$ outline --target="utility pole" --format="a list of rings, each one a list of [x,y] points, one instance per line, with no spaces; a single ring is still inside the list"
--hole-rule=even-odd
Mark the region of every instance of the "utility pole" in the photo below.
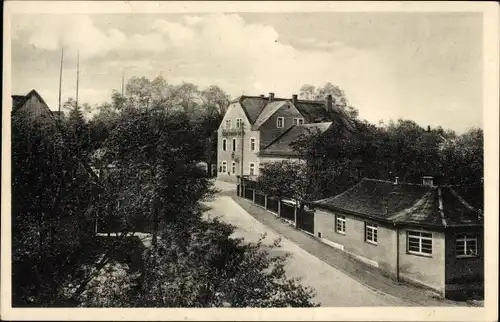
[[[240,163],[241,161],[240,168],[240,174],[243,180],[244,162],[244,126],[244,122],[241,122],[241,154]]]
[[[77,70],[76,87],[76,101],[75,103],[77,109],[78,107],[79,89],[79,49],[77,52]]]
[[[59,115],[58,113],[59,119],[60,121],[61,117],[61,97],[62,79],[63,62],[64,54],[64,47],[62,47],[61,54],[60,70],[59,89],[59,102],[58,109]]]
[[[122,70],[122,78],[121,91],[122,97],[124,94],[124,70]]]

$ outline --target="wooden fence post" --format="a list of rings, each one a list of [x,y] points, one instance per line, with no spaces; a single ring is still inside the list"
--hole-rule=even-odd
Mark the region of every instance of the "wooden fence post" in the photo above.
[[[265,198],[264,203],[264,207],[267,211],[267,202],[268,198],[267,200],[267,194],[265,194],[264,197]]]

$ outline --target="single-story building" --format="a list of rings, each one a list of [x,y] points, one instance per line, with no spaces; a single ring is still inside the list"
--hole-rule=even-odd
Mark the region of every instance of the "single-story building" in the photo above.
[[[338,195],[311,203],[315,210],[315,235],[327,244],[340,249],[373,266],[377,267],[392,277],[425,286],[448,298],[471,291],[481,292],[484,286],[483,213],[483,185],[459,186],[434,186],[431,178],[425,177],[423,184],[415,184],[384,181],[366,178],[350,189]]]

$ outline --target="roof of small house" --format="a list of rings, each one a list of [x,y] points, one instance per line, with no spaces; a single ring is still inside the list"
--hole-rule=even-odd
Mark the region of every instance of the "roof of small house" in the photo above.
[[[47,104],[37,91],[33,89],[25,95],[13,95],[11,96],[13,101],[12,102],[13,106],[12,107],[12,113],[14,113],[18,111],[32,96],[36,96],[38,99],[49,113],[53,115],[53,111],[51,111]]]
[[[304,135],[309,135],[313,134],[317,131],[323,133],[331,126],[332,122],[324,122],[320,123],[312,123],[308,124],[296,125],[292,126],[285,131],[279,136],[272,141],[263,149],[259,153],[260,156],[298,156],[297,152],[291,147],[292,143]]]
[[[483,224],[482,211],[482,200],[477,200],[473,203],[469,203],[460,195],[461,189],[451,186],[430,186],[418,184],[400,183],[364,178],[352,188],[338,195],[314,202],[317,207],[353,214],[379,221],[397,224],[405,224],[432,227],[440,227],[475,226]],[[475,186],[475,190],[480,188]]]

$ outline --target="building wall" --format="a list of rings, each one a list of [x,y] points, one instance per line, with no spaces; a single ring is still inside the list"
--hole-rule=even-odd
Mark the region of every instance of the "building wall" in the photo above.
[[[241,162],[243,162],[243,175],[249,175],[251,161],[255,164],[255,173],[258,174],[259,164],[259,159],[257,156],[259,149],[259,139],[260,141],[259,131],[253,131],[244,111],[239,102],[230,104],[218,130],[217,137],[217,158],[218,178],[225,181],[236,182],[236,176],[241,174]],[[236,129],[236,122],[237,118],[241,118],[243,123],[244,133],[243,137],[235,135],[233,136],[223,136],[223,131],[225,127],[226,120],[230,119],[232,129]],[[256,147],[255,151],[251,151],[250,140],[251,136],[256,139]],[[223,161],[227,161],[227,170],[224,174],[219,171]],[[234,151],[235,158],[233,158],[233,138],[236,138],[236,151]],[[223,151],[223,139],[226,138],[226,151]],[[235,172],[232,171],[232,163],[234,160],[236,167]],[[242,143],[243,145],[243,153],[242,150]]]
[[[358,258],[372,265],[382,269],[390,273],[396,273],[396,233],[393,229],[378,224],[378,244],[374,245],[365,241],[365,223],[364,219],[339,213],[337,214],[346,216],[346,235],[335,232],[335,213],[325,210],[317,209],[315,213],[315,229],[316,233],[321,232],[322,237],[339,245],[341,249],[356,256],[360,256],[363,258]]]
[[[482,284],[484,280],[484,247],[483,228],[468,228],[470,229],[465,229],[449,231],[446,232],[446,253],[445,257],[446,263],[445,279],[447,287],[454,290],[458,285],[477,284]],[[456,249],[456,238],[459,233],[476,233],[478,237],[478,256],[476,257],[457,258]]]
[[[268,119],[260,128],[261,135],[261,139],[260,144],[262,148],[266,147],[271,141],[277,137],[294,124],[294,118],[303,118],[299,111],[289,102],[283,106],[270,117]],[[277,121],[278,117],[284,117],[284,124],[283,128],[277,128]]]
[[[398,250],[397,243],[398,230],[392,225],[378,223],[378,241],[377,245],[372,244],[365,241],[365,219],[347,214],[337,213],[346,217],[346,235],[335,232],[335,212],[316,208],[315,215],[315,227],[316,237],[320,233],[323,241],[352,255],[363,262],[379,268],[394,278],[398,272],[397,266],[397,254]],[[414,255],[407,252],[407,230],[420,230],[410,227],[399,229],[399,273],[401,279],[423,285],[433,289],[442,294],[444,293],[445,269],[445,236],[443,232],[433,231],[432,256],[428,257]]]
[[[400,264],[399,262],[400,277],[409,281],[416,282],[437,290],[444,296],[445,272],[445,236],[444,232],[424,230],[413,227],[408,227],[399,231],[400,245],[399,251],[400,255]],[[408,253],[407,249],[407,230],[418,231],[432,232],[432,256],[429,257],[416,255]]]

